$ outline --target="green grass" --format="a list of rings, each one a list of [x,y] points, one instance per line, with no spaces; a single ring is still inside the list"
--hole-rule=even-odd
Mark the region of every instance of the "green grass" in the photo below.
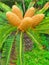
[[[49,65],[49,52],[45,50],[40,51],[42,50],[33,49],[32,51],[28,52],[25,53],[24,57],[25,61],[24,59],[25,64],[23,65]]]

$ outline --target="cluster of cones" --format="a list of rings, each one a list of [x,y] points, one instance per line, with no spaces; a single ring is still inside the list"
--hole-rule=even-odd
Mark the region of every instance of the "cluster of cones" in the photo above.
[[[44,14],[38,14],[34,15],[36,11],[37,10],[33,7],[30,7],[26,12],[24,16],[24,18],[22,12],[16,5],[13,5],[12,8],[12,12],[7,12],[6,15],[8,20],[11,25],[19,27],[17,28],[23,32],[27,30],[27,29],[31,27],[32,28],[33,28],[39,24],[43,19],[44,18]],[[49,6],[49,2],[47,3],[46,4],[43,8],[45,8],[45,9],[49,7],[48,4]]]

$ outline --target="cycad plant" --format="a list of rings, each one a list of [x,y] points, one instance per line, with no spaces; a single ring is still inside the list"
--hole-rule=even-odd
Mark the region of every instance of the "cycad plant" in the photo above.
[[[24,17],[23,18],[22,11],[20,11],[20,10],[15,4],[12,8],[12,11],[10,7],[5,4],[1,2],[0,3],[0,49],[1,63],[0,61],[1,65],[10,65],[10,57],[12,49],[13,44],[15,48],[15,51],[14,50],[13,53],[15,52],[16,55],[15,58],[17,58],[12,61],[15,62],[15,65],[32,65],[36,65],[36,61],[33,61],[34,57],[33,57],[32,56],[38,56],[38,53],[36,50],[37,50],[41,53],[44,53],[48,55],[49,53],[47,50],[44,50],[42,44],[41,45],[42,41],[40,35],[41,33],[45,34],[49,34],[49,17],[46,17],[44,14],[47,9],[48,11],[49,6],[49,2],[46,3],[44,7],[40,10],[39,11],[33,7],[29,7],[31,6],[27,7],[29,8],[26,12]],[[31,41],[35,43],[35,45],[34,43],[35,47],[32,52],[33,53],[26,52],[28,53],[29,53],[29,54],[32,58],[30,60],[29,58],[31,57],[29,56],[27,58],[26,56],[29,55],[27,54],[26,55],[25,57],[25,51],[24,50],[25,46],[24,48],[24,42],[23,37],[24,39],[24,33],[26,33],[31,40]],[[44,59],[47,65],[49,65],[49,62],[45,60],[45,56],[43,56]],[[38,57],[40,57],[43,55],[41,54],[42,55]],[[28,63],[27,62],[27,61],[30,61]],[[35,55],[36,53],[37,55]],[[27,59],[29,60],[25,60]],[[29,63],[30,62],[30,64],[28,64]],[[48,59],[48,56],[47,57]],[[32,64],[31,62],[32,61]]]

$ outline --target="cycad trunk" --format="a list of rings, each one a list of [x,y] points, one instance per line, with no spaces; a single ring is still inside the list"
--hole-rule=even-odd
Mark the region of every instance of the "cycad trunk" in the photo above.
[[[32,42],[26,34],[24,32],[24,41],[25,51],[31,51],[33,46],[33,43]]]
[[[27,35],[24,33],[24,47],[25,45],[24,51],[31,51],[33,46],[33,44]],[[16,56],[15,47],[15,42],[14,42],[11,53],[10,64],[11,65],[15,65],[15,61],[14,63],[13,60],[16,60]]]
[[[10,60],[10,65],[14,65],[16,64],[12,61],[15,60],[16,60],[16,56],[15,47],[15,39],[14,41],[11,53]]]

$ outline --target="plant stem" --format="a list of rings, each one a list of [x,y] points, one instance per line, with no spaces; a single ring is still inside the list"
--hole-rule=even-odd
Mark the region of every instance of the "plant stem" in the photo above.
[[[21,32],[20,39],[20,65],[24,65],[22,63],[22,34]]]
[[[24,0],[22,0],[23,8],[25,14],[25,5]]]

